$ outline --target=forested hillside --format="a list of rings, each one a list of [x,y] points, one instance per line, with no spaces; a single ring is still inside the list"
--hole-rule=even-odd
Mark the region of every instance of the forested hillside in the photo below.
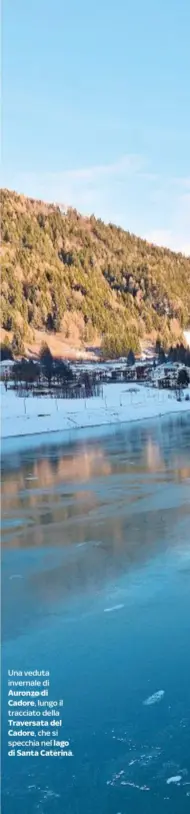
[[[100,343],[106,352],[111,355],[124,352],[130,348],[137,351],[143,338],[148,335],[161,335],[166,346],[178,340],[181,330],[188,326],[190,319],[190,259],[165,249],[159,248],[111,224],[107,225],[93,216],[84,218],[71,208],[64,214],[58,207],[29,199],[4,189],[1,193],[2,209],[1,222],[2,244],[1,248],[2,262],[1,267],[2,289],[2,327],[8,332],[19,331],[24,340],[30,335],[32,340],[35,329],[50,332],[62,331],[67,338],[72,337],[72,325],[76,326],[81,342],[92,344],[95,340]]]

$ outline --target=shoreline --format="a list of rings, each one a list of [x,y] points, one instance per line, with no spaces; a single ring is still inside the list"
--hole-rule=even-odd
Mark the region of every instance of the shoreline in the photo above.
[[[167,412],[165,412],[147,416],[140,416],[135,418],[125,419],[112,422],[113,421],[95,424],[86,424],[78,426],[73,426],[71,430],[71,428],[56,429],[45,430],[41,430],[37,432],[25,433],[21,433],[17,435],[13,435],[1,436],[1,441],[4,442],[10,440],[24,438],[30,438],[45,436],[52,434],[66,433],[75,432],[87,429],[93,429],[105,427],[118,426],[134,423],[141,421],[154,420],[154,419],[166,417],[170,415],[177,415],[186,412],[190,412],[190,407],[187,407],[182,410],[170,410]]]
[[[81,425],[81,426],[69,428],[45,430],[31,433],[5,436],[1,438],[1,454],[6,456],[24,451],[46,446],[50,444],[54,445],[61,444],[69,445],[76,441],[79,442],[94,440],[117,432],[125,427],[129,430],[130,426],[137,424],[147,424],[148,421],[152,423],[160,420],[184,416],[190,415],[190,406],[188,407],[184,404],[183,409],[173,410],[172,409],[152,415],[142,416],[141,415],[131,418],[120,420],[94,424]]]
[[[177,415],[190,412],[190,401],[185,398],[189,393],[188,389],[183,391],[183,399],[179,402],[171,391],[162,390],[143,385],[134,385],[123,383],[104,384],[101,396],[87,399],[54,399],[49,396],[43,397],[18,397],[13,390],[6,391],[2,386],[1,391],[2,422],[1,435],[1,449],[11,451],[15,448],[44,444],[48,439],[62,436],[66,443],[71,439],[91,435],[104,434],[112,428],[118,429],[122,426],[164,417],[171,415]]]

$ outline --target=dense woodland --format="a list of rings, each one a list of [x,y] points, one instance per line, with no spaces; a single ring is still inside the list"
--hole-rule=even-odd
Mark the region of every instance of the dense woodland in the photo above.
[[[90,345],[97,337],[105,355],[113,357],[127,353],[130,349],[137,353],[142,339],[153,334],[162,338],[162,344],[166,348],[180,341],[182,330],[190,325],[190,259],[163,248],[159,248],[111,224],[107,225],[93,216],[85,219],[72,209],[62,212],[59,207],[32,200],[3,189],[1,193],[2,209],[1,221],[2,243],[1,251],[2,305],[2,326],[7,332],[12,331],[16,349],[23,352],[23,343],[28,336],[32,339],[35,329],[49,331],[63,331],[69,340],[68,314],[78,326],[81,341]]]

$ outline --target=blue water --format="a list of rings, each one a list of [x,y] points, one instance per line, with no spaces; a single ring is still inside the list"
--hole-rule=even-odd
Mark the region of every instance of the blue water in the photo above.
[[[190,457],[190,421],[187,415],[116,430],[106,436],[64,444],[53,439],[43,440],[42,446],[2,451],[2,519],[3,541],[2,583],[3,603],[3,814],[135,814],[184,814],[190,810]],[[64,698],[62,738],[69,740],[73,758],[7,758],[7,669],[50,670],[51,699]],[[154,704],[143,704],[146,699],[162,689],[163,693]],[[170,777],[181,777],[178,782],[166,783]]]

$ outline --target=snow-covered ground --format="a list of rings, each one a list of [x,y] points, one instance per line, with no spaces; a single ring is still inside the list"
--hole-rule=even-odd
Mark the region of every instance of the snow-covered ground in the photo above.
[[[54,431],[68,431],[90,427],[98,427],[151,418],[179,412],[190,411],[190,400],[177,401],[175,393],[141,385],[121,383],[103,385],[103,397],[84,399],[55,399],[48,397],[34,397],[20,398],[13,391],[7,390],[1,383],[1,407],[2,423],[1,438],[8,438],[53,432]],[[184,396],[189,392],[183,390]]]

